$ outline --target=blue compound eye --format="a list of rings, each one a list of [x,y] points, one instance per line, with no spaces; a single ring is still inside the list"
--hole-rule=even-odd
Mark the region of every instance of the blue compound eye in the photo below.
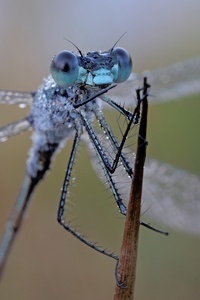
[[[79,69],[78,60],[77,56],[73,53],[69,51],[62,51],[53,57],[50,68],[50,71],[53,78],[58,85],[62,87],[67,87],[73,84],[77,80],[78,76]]]
[[[124,82],[129,76],[131,72],[132,68],[132,61],[130,56],[126,50],[122,48],[116,48],[112,51],[111,55],[113,55],[116,57],[117,61],[117,66],[118,67],[114,66],[115,73],[114,71],[114,82],[119,83]]]

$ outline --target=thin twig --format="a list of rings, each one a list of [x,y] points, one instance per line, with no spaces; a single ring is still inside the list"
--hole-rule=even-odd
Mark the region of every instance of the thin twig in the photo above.
[[[125,225],[124,232],[119,261],[117,265],[117,283],[115,289],[114,300],[134,300],[134,293],[136,274],[136,265],[137,257],[138,241],[140,221],[140,217],[141,199],[142,194],[143,172],[146,154],[146,148],[147,144],[146,140],[147,118],[148,107],[147,94],[147,89],[150,87],[147,83],[146,78],[144,78],[143,98],[141,103],[142,105],[142,112],[140,125],[139,130],[137,151],[136,155],[133,178],[131,188],[128,208]],[[140,94],[141,90],[138,90],[137,94],[140,99]]]

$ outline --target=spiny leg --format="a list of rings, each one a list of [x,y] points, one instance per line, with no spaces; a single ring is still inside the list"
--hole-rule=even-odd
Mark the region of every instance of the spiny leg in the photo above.
[[[64,211],[66,203],[67,194],[72,172],[73,167],[80,139],[82,133],[81,128],[79,131],[79,128],[76,132],[71,152],[66,172],[64,180],[63,185],[62,191],[59,204],[57,219],[59,223],[62,227],[73,235],[77,238],[82,242],[91,248],[99,252],[116,260],[118,260],[118,256],[117,256],[112,253],[107,251],[107,250],[99,248],[96,244],[89,241],[83,236],[71,227],[69,224],[65,223],[64,216]]]
[[[126,215],[126,207],[123,202],[120,194],[112,177],[114,172],[110,173],[111,165],[109,159],[104,149],[99,140],[97,135],[94,131],[90,124],[89,124],[85,118],[83,118],[84,125],[87,131],[88,135],[95,150],[95,151],[105,175],[108,182],[111,190],[115,198],[118,207],[120,211],[123,215]]]
[[[121,113],[130,120],[132,117],[133,113],[129,111],[122,106],[112,100],[108,97],[104,95],[102,95],[100,96],[101,100],[102,100],[106,103],[108,104],[116,110]]]
[[[99,122],[101,127],[111,143],[112,146],[115,153],[116,154],[119,148],[119,144],[111,130],[108,125],[102,113],[96,113],[96,117]],[[126,171],[129,176],[132,176],[133,172],[132,168],[130,166],[128,161],[123,153],[123,151],[120,156],[120,160],[122,163]]]
[[[113,174],[110,173],[106,167],[102,158],[99,154],[99,153],[95,147],[94,148],[96,154],[101,165],[101,167],[103,171],[107,181],[109,185],[109,187],[115,199],[115,201],[118,207],[121,214],[126,215],[127,209],[124,203],[123,202],[121,195],[119,192],[118,188],[117,188],[116,184],[113,179]]]
[[[117,86],[115,85],[113,85],[108,87],[104,89],[103,89],[91,96],[87,99],[79,103],[74,104],[74,108],[77,108],[82,106],[90,102],[98,97],[103,101],[109,105],[113,108],[121,113],[125,116],[130,120],[132,116],[132,113],[117,103],[112,100],[108,97],[104,95],[107,92],[111,89],[112,89]]]
[[[104,150],[100,142],[99,141],[97,136],[92,127],[88,121],[85,117],[86,116],[81,115],[83,123],[94,146],[101,157],[102,161],[103,161],[105,166],[112,175],[115,171],[118,165],[118,163],[121,157],[123,147],[124,147],[125,142],[134,120],[137,110],[135,109],[134,113],[133,113],[131,118],[127,126],[126,130],[124,134],[121,142],[118,147],[116,155],[112,163],[110,163],[109,159]],[[131,174],[130,175],[132,174],[132,170],[130,170]],[[136,108],[138,109],[138,105]]]
[[[117,142],[105,119],[102,114],[96,114],[96,116],[104,130],[110,141],[112,146],[115,150],[116,157],[113,162],[112,168],[115,170],[117,166],[119,160],[121,161],[128,175],[132,177],[133,173],[132,169],[130,168],[128,163],[122,151],[126,139],[131,128],[132,124],[138,124],[140,117],[140,107],[144,97],[148,97],[148,91],[149,85],[145,82],[143,88],[136,90],[137,98],[137,104],[133,113],[126,111],[128,113],[126,114],[119,110],[124,108],[117,104],[117,108],[116,109],[122,113],[129,119],[131,113],[131,118],[128,124],[120,144]],[[110,173],[115,173],[110,171],[110,165],[108,159],[99,142],[97,137],[94,136],[96,135],[88,123],[88,128],[91,133],[89,135],[92,142],[98,154],[105,175],[109,183],[117,204],[121,213],[126,215],[126,208],[120,195],[113,181]],[[168,233],[150,225],[142,221],[141,220],[140,224],[154,231],[167,235]],[[116,103],[106,97],[102,96],[108,101],[108,100],[115,104]],[[141,92],[143,92],[143,96],[141,98]],[[100,154],[102,150],[103,154]],[[143,142],[146,143],[146,141]]]

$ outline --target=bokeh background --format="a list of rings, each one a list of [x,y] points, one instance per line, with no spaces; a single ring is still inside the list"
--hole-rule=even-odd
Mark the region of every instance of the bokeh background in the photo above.
[[[83,52],[110,48],[123,33],[128,32],[118,44],[130,52],[133,58],[135,72],[156,68],[200,55],[199,25],[200,2],[196,0],[184,1],[180,0],[170,1],[159,0],[91,1],[74,1],[54,0],[48,1],[0,0],[0,89],[7,89],[23,91],[34,91],[41,83],[43,78],[48,75],[51,58],[57,52],[64,49],[75,50],[64,38],[72,40]],[[89,249],[67,233],[57,224],[56,217],[60,190],[71,144],[71,141],[54,160],[52,172],[47,176],[35,193],[23,227],[13,248],[0,287],[0,300],[19,299],[77,299],[112,299],[115,284],[114,271],[115,265],[113,261]],[[200,238],[170,229],[170,236],[166,238],[145,229],[140,229],[139,257],[137,266],[136,299],[172,299],[200,299]],[[188,97],[182,100],[150,107],[148,137],[148,155],[200,175],[199,156],[200,149],[199,134],[199,97]],[[86,233],[94,241],[119,253],[124,220],[118,213],[113,201],[91,168],[85,147],[82,147],[77,164],[77,179],[76,204],[77,218],[76,223],[81,232]],[[1,144],[0,151],[0,231],[1,234],[11,208],[18,194],[25,170],[25,163],[31,143],[29,132]],[[1,126],[28,114],[28,109],[21,110],[17,107],[10,107],[1,106],[0,115]],[[82,216],[86,218],[82,226]]]

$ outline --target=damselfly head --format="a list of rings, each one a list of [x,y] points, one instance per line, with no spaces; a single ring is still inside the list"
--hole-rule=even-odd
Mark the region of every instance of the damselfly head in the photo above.
[[[118,47],[108,51],[103,52],[97,51],[89,52],[85,55],[77,55],[71,51],[63,51],[54,56],[51,63],[50,70],[52,76],[55,81],[60,87],[65,88],[74,84],[82,84],[94,86],[101,86],[105,87],[113,83],[121,83],[125,81],[129,76],[131,72],[132,68],[132,61],[130,56],[126,50]]]

